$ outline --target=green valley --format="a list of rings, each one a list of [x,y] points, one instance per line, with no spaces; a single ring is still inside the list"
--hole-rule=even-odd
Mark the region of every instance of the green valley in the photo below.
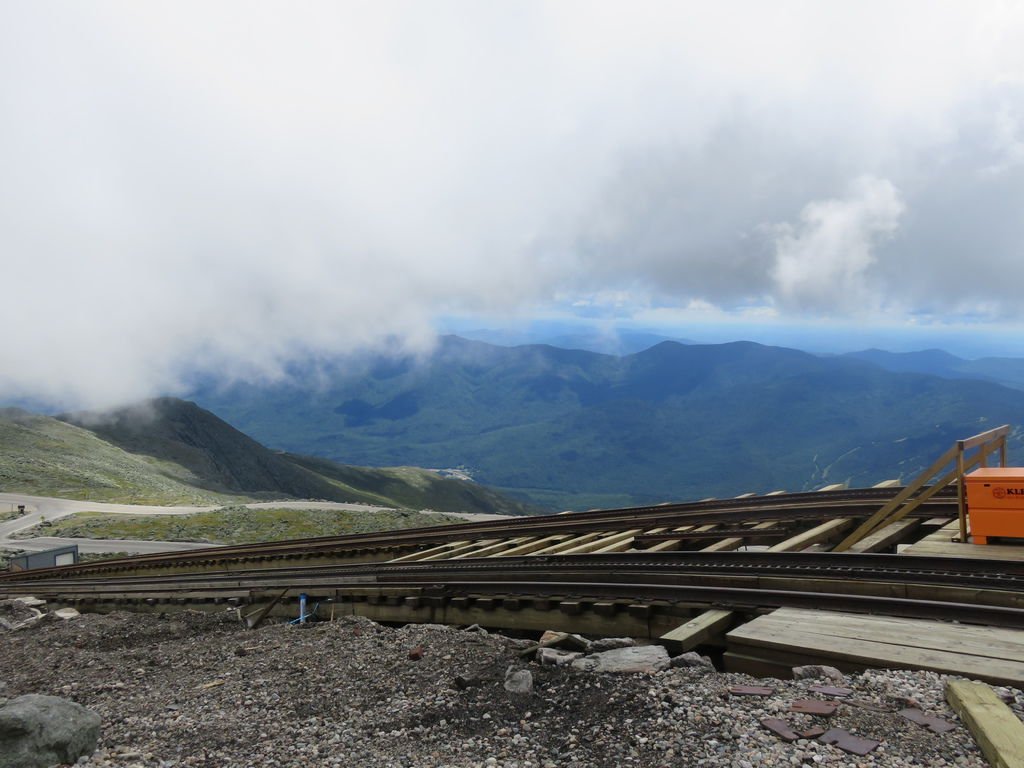
[[[365,465],[410,464],[433,467],[466,467],[479,482],[553,508],[611,506],[785,489],[795,491],[838,482],[866,485],[896,476],[913,477],[952,441],[1002,423],[1024,424],[1024,393],[989,382],[888,371],[872,363],[844,357],[820,357],[795,350],[741,342],[717,345],[685,345],[668,341],[636,354],[619,357],[543,345],[504,347],[446,336],[433,354],[422,358],[370,358],[319,371],[316,391],[297,383],[272,386],[243,385],[197,392],[195,398],[268,444],[285,450]],[[1015,432],[1010,446],[1021,446],[1021,435]]]

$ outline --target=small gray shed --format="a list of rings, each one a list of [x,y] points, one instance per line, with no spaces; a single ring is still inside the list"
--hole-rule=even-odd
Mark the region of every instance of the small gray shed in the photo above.
[[[77,544],[37,552],[33,552],[10,558],[8,570],[15,571],[35,569],[77,564],[79,560],[79,552]]]

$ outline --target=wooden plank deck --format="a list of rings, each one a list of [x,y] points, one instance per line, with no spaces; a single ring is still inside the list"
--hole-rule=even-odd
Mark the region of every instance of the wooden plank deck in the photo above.
[[[817,663],[835,666],[848,673],[871,667],[921,669],[959,675],[1000,685],[1024,686],[1024,631],[909,619],[798,609],[780,609],[735,628],[727,634],[726,668],[735,671],[766,671],[777,675],[792,666]]]
[[[965,544],[951,540],[959,535],[959,525],[957,520],[952,522],[903,549],[900,554],[926,556],[950,556],[983,559],[999,559],[1024,561],[1024,542],[1017,544],[992,544],[980,545],[969,542]]]

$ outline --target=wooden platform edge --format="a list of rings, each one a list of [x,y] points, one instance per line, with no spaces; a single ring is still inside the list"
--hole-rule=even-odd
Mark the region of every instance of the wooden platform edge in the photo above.
[[[1024,768],[1024,723],[1000,700],[991,687],[983,683],[961,680],[949,680],[946,686],[946,700],[965,723],[986,758],[994,768]]]

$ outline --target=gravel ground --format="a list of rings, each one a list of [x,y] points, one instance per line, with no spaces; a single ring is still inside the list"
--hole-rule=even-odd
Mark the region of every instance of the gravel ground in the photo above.
[[[823,698],[809,689],[829,681],[774,681],[679,667],[652,674],[609,675],[524,662],[517,653],[523,642],[496,635],[432,625],[391,628],[353,617],[299,627],[274,623],[249,632],[232,615],[187,612],[163,617],[125,613],[86,615],[67,621],[50,620],[20,631],[0,633],[0,697],[36,693],[66,696],[101,715],[103,731],[98,752],[79,763],[88,766],[304,766],[504,766],[511,768],[654,766],[979,766],[987,765],[969,734],[943,700],[944,676],[925,672],[875,671],[847,677],[843,684],[862,705],[843,703],[831,718],[789,713],[793,699]],[[785,743],[758,723],[763,717],[782,717],[799,730],[813,726],[838,727],[883,742],[873,753],[861,758],[809,739]],[[911,703],[957,724],[955,729],[940,736],[893,713]],[[531,669],[535,688],[528,694],[509,694],[502,685],[508,666]],[[776,693],[764,698],[729,694],[730,685],[771,685]],[[1020,715],[1024,698],[1019,690],[996,688]]]

